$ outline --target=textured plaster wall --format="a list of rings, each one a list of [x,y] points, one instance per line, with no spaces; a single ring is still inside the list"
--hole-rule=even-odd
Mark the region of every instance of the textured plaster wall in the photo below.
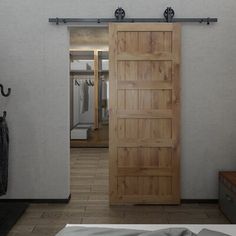
[[[22,1],[12,0],[0,0],[0,82],[12,88],[12,95],[6,99],[0,96],[0,112],[7,109],[11,141],[9,165],[9,191],[6,198],[66,198],[69,194],[69,56],[69,33],[66,26],[56,26],[48,23],[48,17],[113,17],[113,13],[117,6],[122,6],[126,11],[128,17],[161,17],[165,8],[170,5],[176,10],[176,17],[190,17],[207,16],[219,18],[219,23],[208,26],[195,24],[183,24],[182,31],[182,90],[181,94],[182,104],[181,133],[182,153],[181,168],[182,198],[217,198],[217,171],[236,169],[236,105],[236,77],[236,24],[234,10],[236,6],[236,1],[232,0],[174,0],[170,1],[142,0],[85,0],[50,0],[26,0]]]

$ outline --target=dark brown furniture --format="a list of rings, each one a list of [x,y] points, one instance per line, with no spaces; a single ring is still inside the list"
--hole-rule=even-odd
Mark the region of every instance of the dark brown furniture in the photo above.
[[[224,214],[231,222],[232,223],[236,223],[236,171],[229,171],[225,172],[220,172],[219,175],[219,202],[220,208]]]

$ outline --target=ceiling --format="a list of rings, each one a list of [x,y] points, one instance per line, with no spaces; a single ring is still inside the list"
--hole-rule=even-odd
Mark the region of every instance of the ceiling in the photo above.
[[[77,51],[81,50],[82,51],[87,50],[87,51],[91,50],[95,50],[108,51],[108,28],[106,27],[71,27],[70,30],[70,50],[73,51]]]

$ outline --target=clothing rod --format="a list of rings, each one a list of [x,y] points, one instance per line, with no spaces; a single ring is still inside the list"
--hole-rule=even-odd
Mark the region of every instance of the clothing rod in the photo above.
[[[74,78],[72,79],[79,80],[94,80],[94,78]]]
[[[92,70],[91,72],[85,71],[72,71],[71,70],[70,75],[85,76],[89,76],[93,77],[94,76],[94,72]]]
[[[208,24],[212,22],[218,22],[218,18],[174,18],[170,20],[172,21],[167,21],[166,19],[162,18],[126,18],[122,20],[118,20],[113,18],[102,18],[98,19],[94,18],[49,18],[49,22],[52,23],[60,24],[61,23],[67,24],[68,23],[101,23],[122,23],[149,22],[169,23],[178,23],[176,22],[185,23],[195,23],[193,22],[200,23],[206,23]]]

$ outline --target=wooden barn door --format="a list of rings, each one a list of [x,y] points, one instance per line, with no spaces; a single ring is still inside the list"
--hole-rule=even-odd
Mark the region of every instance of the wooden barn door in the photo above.
[[[110,24],[109,28],[110,76],[110,99],[109,166],[110,204],[178,204],[180,201],[180,149],[179,145],[180,137],[180,94],[180,28],[179,24],[135,23],[125,23],[121,24]]]

